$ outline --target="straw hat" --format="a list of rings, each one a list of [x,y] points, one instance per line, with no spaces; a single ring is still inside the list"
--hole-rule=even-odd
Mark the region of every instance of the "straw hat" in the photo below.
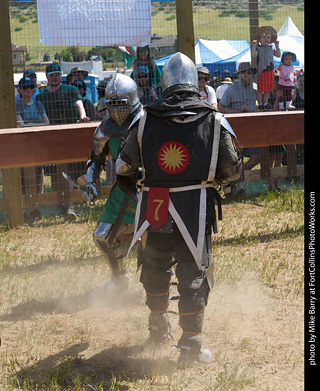
[[[220,83],[223,84],[233,84],[231,78],[227,77]]]
[[[265,33],[270,33],[271,35],[271,43],[274,43],[277,39],[277,33],[275,29],[271,26],[262,26],[258,28],[256,32],[256,40],[260,41],[259,40],[261,35],[262,35]]]

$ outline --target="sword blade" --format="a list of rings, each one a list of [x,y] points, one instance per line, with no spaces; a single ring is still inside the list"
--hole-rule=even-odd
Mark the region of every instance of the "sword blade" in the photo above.
[[[63,177],[76,188],[81,190],[85,192],[87,192],[86,188],[78,183],[78,182],[74,180],[64,172],[62,172]]]

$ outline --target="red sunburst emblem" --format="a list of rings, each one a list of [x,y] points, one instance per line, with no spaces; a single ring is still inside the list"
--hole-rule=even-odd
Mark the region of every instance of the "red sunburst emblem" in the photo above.
[[[189,164],[190,157],[188,149],[182,144],[178,142],[174,141],[168,141],[161,146],[158,152],[157,156],[157,160],[158,164],[163,171],[169,174],[178,174],[182,172],[186,169]]]

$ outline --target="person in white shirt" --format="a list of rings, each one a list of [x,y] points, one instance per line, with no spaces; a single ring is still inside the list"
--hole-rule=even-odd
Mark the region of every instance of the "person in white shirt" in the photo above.
[[[229,86],[233,84],[231,78],[227,77],[226,77],[217,88],[216,91],[216,97],[219,102],[221,100],[223,95],[225,91]]]
[[[197,68],[198,74],[198,88],[202,99],[213,105],[214,108],[217,109],[217,100],[215,91],[212,87],[207,85],[210,79],[211,74],[207,67],[202,67],[202,66]]]

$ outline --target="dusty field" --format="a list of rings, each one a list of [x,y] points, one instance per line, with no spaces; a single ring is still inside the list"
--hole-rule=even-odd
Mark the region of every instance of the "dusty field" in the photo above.
[[[132,256],[127,264],[131,281],[130,292],[124,298],[107,300],[98,296],[89,300],[87,294],[95,287],[106,282],[109,277],[108,269],[90,239],[96,223],[85,222],[21,228],[15,231],[1,233],[1,276],[0,334],[1,338],[0,357],[0,390],[123,390],[211,391],[215,390],[236,391],[302,391],[304,387],[303,304],[303,209],[295,197],[292,202],[275,197],[271,200],[258,200],[248,203],[231,203],[223,207],[224,219],[219,224],[219,234],[214,236],[213,255],[216,281],[206,309],[204,332],[204,346],[212,351],[214,362],[186,369],[178,368],[176,361],[179,354],[175,346],[180,334],[177,315],[170,314],[174,342],[158,350],[143,350],[142,345],[148,336],[147,325],[148,311],[144,303],[144,294],[135,271],[135,260]],[[170,310],[177,311],[177,301],[171,301]],[[176,295],[174,286],[171,294]]]

